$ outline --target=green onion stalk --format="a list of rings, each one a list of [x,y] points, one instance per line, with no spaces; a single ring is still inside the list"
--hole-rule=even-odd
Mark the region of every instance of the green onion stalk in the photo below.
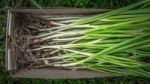
[[[44,63],[50,66],[61,67],[65,68],[72,67],[77,67],[77,69],[83,69],[81,68],[87,69],[108,73],[116,73],[126,75],[130,75],[150,78],[150,52],[149,54],[150,48],[150,0],[144,0],[142,1],[134,4],[102,14],[95,15],[91,16],[81,17],[56,18],[46,18],[56,20],[56,22],[57,26],[50,28],[44,30],[48,33],[40,34],[37,36],[32,37],[38,39],[41,41],[46,41],[50,40],[48,44],[37,46],[39,47],[29,50],[30,51],[34,51],[46,49],[50,49],[54,51],[52,52],[58,53],[62,53],[60,54],[54,54],[51,58],[51,56],[48,57],[38,58],[40,61],[44,61]],[[51,63],[47,61],[52,61]]]

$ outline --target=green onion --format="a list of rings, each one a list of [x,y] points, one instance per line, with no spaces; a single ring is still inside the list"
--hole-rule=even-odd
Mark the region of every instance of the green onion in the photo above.
[[[101,72],[112,73],[116,73],[135,76],[146,77],[150,78],[150,71],[148,67],[150,67],[150,60],[147,62],[139,60],[145,57],[150,57],[150,52],[149,54],[150,46],[150,7],[148,3],[150,3],[150,0],[145,0],[138,3],[122,8],[105,13],[92,16],[80,17],[68,17],[70,16],[63,18],[59,17],[55,18],[51,17],[47,17],[47,19],[55,21],[57,21],[52,23],[56,25],[55,26],[47,29],[42,29],[39,31],[47,31],[46,33],[36,36],[32,37],[37,39],[41,42],[46,41],[48,41],[48,44],[42,44],[37,47],[27,51],[34,51],[46,49],[51,49],[50,53],[51,52],[55,52],[54,53],[52,57],[48,57],[38,58],[40,62],[41,61],[45,60],[45,64],[51,66],[67,68],[70,67],[78,67],[78,69],[89,69]],[[51,64],[46,61],[52,61],[52,64]],[[142,8],[140,7],[143,6]]]

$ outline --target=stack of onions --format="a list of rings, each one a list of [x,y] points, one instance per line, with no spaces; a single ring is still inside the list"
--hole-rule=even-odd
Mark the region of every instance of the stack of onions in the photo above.
[[[53,22],[53,24],[57,25],[57,26],[46,29],[41,29],[41,31],[45,31],[47,32],[43,34],[43,33],[33,37],[34,38],[39,42],[43,42],[47,41],[49,43],[40,45],[36,48],[27,51],[34,51],[46,49],[51,49],[50,53],[51,52],[56,53],[61,53],[59,54],[53,54],[53,56],[38,58],[38,60],[42,61],[47,65],[57,67],[65,67],[63,68],[73,67],[79,69],[89,69],[102,72],[111,73],[115,73],[131,75],[136,76],[146,77],[150,77],[150,21],[150,0],[144,0],[144,1],[130,5],[126,7],[115,10],[102,14],[86,17],[79,16],[75,17],[70,17],[48,18],[47,16],[47,20],[48,19],[60,20],[56,22]]]

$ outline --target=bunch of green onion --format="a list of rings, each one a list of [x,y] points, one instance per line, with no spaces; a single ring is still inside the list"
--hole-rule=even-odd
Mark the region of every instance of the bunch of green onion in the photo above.
[[[38,58],[38,59],[43,61],[48,65],[58,67],[62,67],[66,68],[71,67],[75,67],[78,69],[83,69],[81,68],[87,69],[108,73],[115,73],[144,77],[150,77],[150,22],[150,0],[144,0],[144,1],[136,3],[132,5],[115,10],[102,14],[86,17],[78,16],[80,17],[57,18],[62,20],[63,21],[54,22],[54,24],[58,25],[58,26],[43,30],[41,31],[47,31],[49,32],[33,37],[35,38],[41,40],[39,41],[51,40],[48,44],[44,45],[41,45],[34,49],[30,50],[31,51],[35,51],[45,49],[50,49],[54,51],[50,51],[55,53],[57,52],[62,53],[55,56],[49,57]],[[53,61],[50,64],[49,61]]]

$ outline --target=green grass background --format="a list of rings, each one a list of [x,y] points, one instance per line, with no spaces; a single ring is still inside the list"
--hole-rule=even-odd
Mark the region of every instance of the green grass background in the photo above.
[[[0,84],[150,84],[150,79],[146,78],[136,77],[131,76],[117,77],[98,78],[82,79],[68,79],[70,80],[64,79],[54,80],[36,79],[31,79],[15,78],[11,78],[5,71],[5,66],[4,62],[5,50],[4,51],[5,46],[5,42],[6,22],[7,10],[13,8],[28,8],[35,7],[39,8],[50,7],[70,7],[87,8],[107,8],[116,9],[125,6],[129,4],[135,3],[141,0],[0,0]]]

